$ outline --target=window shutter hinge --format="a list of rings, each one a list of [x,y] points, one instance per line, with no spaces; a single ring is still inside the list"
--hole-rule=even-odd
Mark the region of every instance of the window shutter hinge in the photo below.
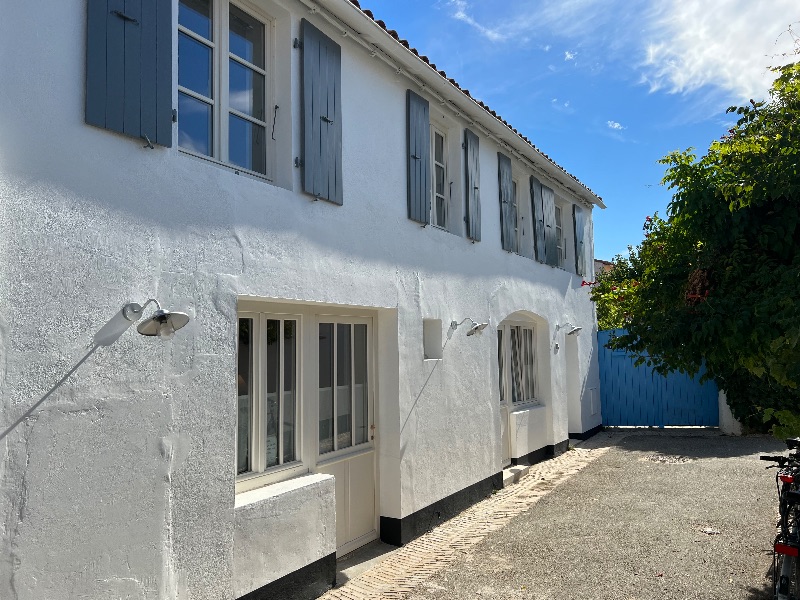
[[[299,157],[295,157],[294,162],[294,164],[295,168],[299,168],[303,166],[303,162]]]
[[[298,38],[294,38],[293,43],[293,48],[296,49],[301,49],[303,48],[303,44]]]
[[[177,109],[173,109],[172,112],[172,122],[175,123],[177,122],[178,118],[178,113]]]

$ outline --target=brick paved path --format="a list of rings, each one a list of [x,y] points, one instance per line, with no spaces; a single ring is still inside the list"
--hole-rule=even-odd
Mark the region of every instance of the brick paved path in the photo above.
[[[608,451],[608,435],[600,434],[580,446],[552,459],[533,466],[527,474],[516,484],[499,491],[393,553],[391,557],[337,588],[331,590],[320,598],[324,600],[404,599],[414,588],[454,560],[458,555],[483,539],[487,534],[504,526],[515,516],[527,510],[555,487]]]

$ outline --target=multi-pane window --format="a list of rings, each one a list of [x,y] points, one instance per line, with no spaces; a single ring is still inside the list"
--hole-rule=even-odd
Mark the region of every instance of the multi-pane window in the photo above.
[[[238,416],[237,439],[237,474],[256,473],[299,460],[298,451],[298,318],[253,314],[239,317],[237,356]]]
[[[563,267],[564,263],[566,247],[562,224],[562,208],[555,204],[555,225],[556,235],[557,257],[557,266]]]
[[[447,177],[446,150],[446,135],[438,129],[432,126],[431,130],[432,184],[432,210],[431,221],[433,225],[446,229],[448,225],[448,201],[449,193]]]
[[[361,323],[319,322],[319,455],[360,445],[370,441],[370,429],[368,383],[368,325]]]
[[[220,0],[217,7],[209,0],[180,0],[178,34],[179,67],[178,82],[178,112],[179,146],[185,150],[217,159],[257,173],[267,174],[267,111],[268,81],[266,68],[267,46],[267,28],[263,22],[236,6]]]
[[[532,324],[521,324],[505,323],[498,330],[498,359],[500,398],[503,403],[510,399],[512,403],[536,402],[536,367],[535,332]]]

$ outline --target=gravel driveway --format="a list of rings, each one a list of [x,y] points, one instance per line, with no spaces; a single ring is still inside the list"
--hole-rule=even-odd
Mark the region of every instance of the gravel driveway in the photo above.
[[[699,435],[666,431],[625,436],[609,451],[543,497],[528,510],[459,555],[455,560],[416,587],[408,599],[600,599],[767,599],[770,550],[777,516],[774,471],[766,471],[757,454],[781,452],[782,444],[768,437],[725,437],[715,433]]]

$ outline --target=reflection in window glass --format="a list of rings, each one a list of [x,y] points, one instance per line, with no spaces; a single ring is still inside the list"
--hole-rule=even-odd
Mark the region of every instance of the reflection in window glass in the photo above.
[[[352,445],[351,424],[352,413],[351,356],[351,326],[347,324],[337,324],[337,347],[336,384],[337,388],[336,397],[337,431],[337,449],[345,448]]]
[[[265,90],[265,81],[264,76],[250,69],[231,59],[229,63],[229,100],[231,108],[238,111],[263,121],[265,108],[264,94]]]
[[[211,130],[212,126],[212,107],[208,104],[179,91],[178,97],[179,123],[179,146],[188,150],[207,156],[211,156],[212,138]]]
[[[319,323],[319,454],[330,452],[334,449],[333,440],[333,411],[334,407],[333,388],[334,327],[332,323]]]
[[[265,132],[264,128],[234,115],[230,115],[229,126],[229,162],[248,170],[260,173],[266,173]]]
[[[266,463],[267,467],[278,465],[278,450],[280,442],[279,436],[280,410],[279,396],[280,382],[279,378],[280,356],[280,321],[269,319],[267,323],[266,333],[267,339],[267,347],[265,371],[266,379],[266,435]]]
[[[297,408],[296,385],[296,321],[286,320],[284,324],[284,373],[283,396],[284,400],[283,407],[283,438],[284,442],[283,453],[283,462],[287,463],[296,460],[296,446],[295,435]]]
[[[237,456],[237,473],[241,474],[251,470],[250,450],[251,446],[251,425],[252,403],[252,333],[253,323],[252,319],[239,319],[237,355],[237,393],[238,397]]]
[[[369,441],[369,430],[370,424],[368,406],[368,387],[367,328],[366,324],[355,324],[353,328],[353,339],[354,381],[353,390],[354,400],[353,404],[354,408],[355,429],[354,434],[356,445]]]
[[[264,25],[235,6],[230,6],[230,34],[229,41],[231,53],[260,68],[264,69]]]
[[[212,41],[212,31],[211,0],[181,0],[179,6],[179,25],[180,25],[207,39]]]
[[[179,85],[207,98],[211,98],[212,80],[212,48],[181,32],[179,36],[178,61],[179,65]]]

